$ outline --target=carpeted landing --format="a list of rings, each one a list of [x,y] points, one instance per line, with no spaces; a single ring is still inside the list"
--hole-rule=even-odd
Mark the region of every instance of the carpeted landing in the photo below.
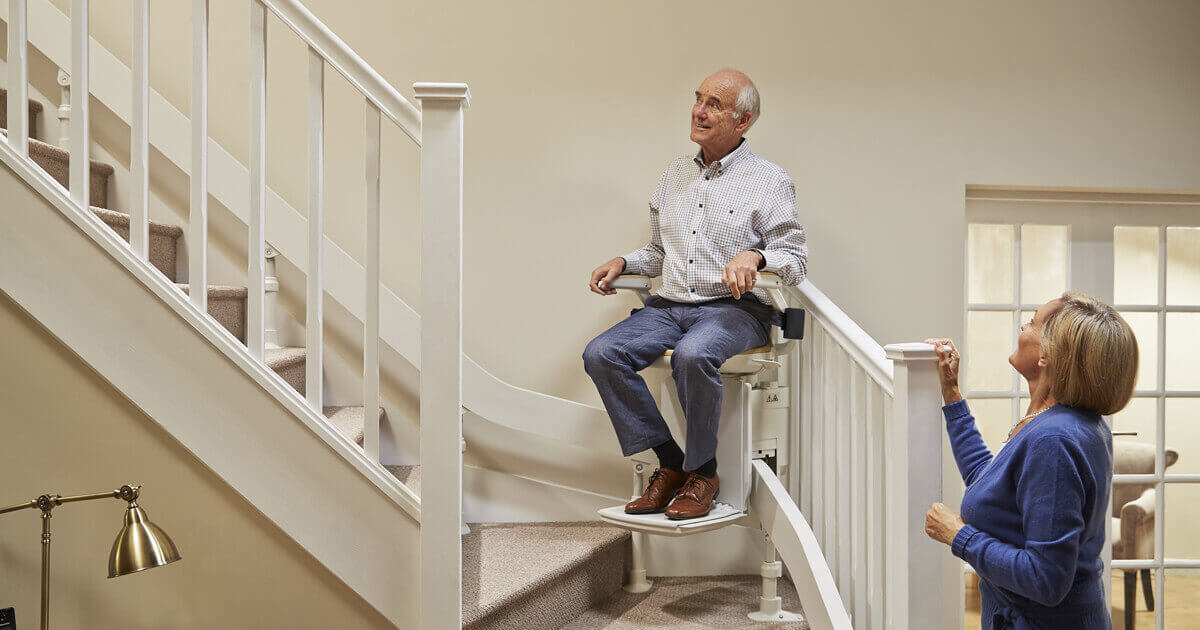
[[[652,578],[654,585],[648,593],[632,594],[621,590],[601,604],[562,626],[562,630],[627,630],[657,628],[677,630],[773,628],[792,630],[809,630],[806,622],[771,624],[752,622],[746,615],[757,608],[761,590],[761,577],[743,576]],[[779,579],[778,590],[785,611],[801,612],[800,604],[794,588],[788,579]]]

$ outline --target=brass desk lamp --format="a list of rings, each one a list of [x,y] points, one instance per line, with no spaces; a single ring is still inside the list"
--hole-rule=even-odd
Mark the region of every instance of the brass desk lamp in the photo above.
[[[67,497],[45,494],[31,501],[0,509],[0,514],[26,509],[36,508],[42,510],[42,572],[41,595],[41,630],[49,630],[49,597],[50,519],[53,508],[66,503],[106,498],[116,498],[129,502],[124,518],[124,524],[113,544],[109,559],[109,578],[125,575],[168,564],[180,559],[180,555],[171,539],[158,527],[151,522],[136,501],[139,495],[140,485],[125,485],[113,491]]]

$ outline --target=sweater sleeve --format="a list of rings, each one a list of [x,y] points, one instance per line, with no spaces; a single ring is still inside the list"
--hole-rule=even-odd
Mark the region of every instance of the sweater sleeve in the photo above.
[[[1055,606],[1064,599],[1072,587],[1085,520],[1083,512],[1087,494],[1080,467],[1086,465],[1079,448],[1060,435],[1046,435],[1032,443],[1024,456],[1016,482],[1016,500],[1020,511],[1025,541],[1023,548],[1008,544],[968,524],[959,531],[951,545],[952,553],[971,564],[983,579],[1046,606]]]
[[[970,486],[978,475],[990,462],[993,456],[987,447],[975,425],[975,421],[964,399],[943,407],[943,413],[946,420],[948,436],[957,465],[965,484]]]

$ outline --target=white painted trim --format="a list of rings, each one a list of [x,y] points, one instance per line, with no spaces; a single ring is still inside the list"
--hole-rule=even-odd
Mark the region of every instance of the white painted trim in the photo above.
[[[190,103],[191,125],[191,158],[189,210],[188,251],[189,296],[192,302],[203,312],[207,307],[207,176],[208,172],[207,157],[208,133],[207,129],[208,59],[208,0],[192,0],[192,46]],[[86,90],[82,92],[85,100],[88,94]]]
[[[811,282],[807,280],[797,286],[786,287],[785,292],[805,308],[810,316],[817,319],[834,340],[853,358],[854,362],[862,366],[868,375],[880,385],[890,396],[893,392],[893,367],[885,358],[883,348]]]
[[[390,84],[297,0],[260,0],[312,48],[319,52],[326,62],[344,77],[378,109],[392,120],[412,139],[419,145],[421,144],[421,113]]]
[[[149,243],[149,64],[149,42],[150,0],[133,0],[132,7],[131,69],[132,73],[131,89],[132,115],[130,134],[130,247],[137,258],[148,259]]]
[[[803,604],[805,617],[813,630],[841,629],[850,630],[852,624],[820,545],[802,514],[774,473],[763,460],[753,460],[754,491],[752,495],[752,516],[758,521],[788,568],[800,599]]]
[[[7,141],[21,156],[28,155],[29,117],[28,110],[29,90],[28,85],[27,0],[9,0],[9,13],[13,18],[8,23],[7,64],[8,68],[7,117],[8,122]]]
[[[324,145],[324,63],[317,50],[309,48],[308,105],[308,239],[309,265],[307,274],[305,331],[306,335],[306,396],[311,407],[319,413],[323,406],[323,362],[324,357],[323,328],[324,323],[323,306],[323,240],[324,208],[323,203]],[[378,415],[367,413],[364,420],[374,428],[373,442],[378,449]],[[379,244],[377,236],[373,243]]]
[[[44,197],[129,271],[136,278],[154,292],[163,303],[174,311],[291,412],[304,424],[359,471],[393,502],[415,519],[420,520],[420,499],[381,466],[367,459],[361,449],[328,423],[327,419],[309,409],[305,400],[280,376],[252,357],[247,348],[211,317],[197,308],[160,272],[148,262],[134,257],[123,240],[94,214],[75,205],[59,184],[32,162],[20,157],[5,143],[0,143],[0,160]]]
[[[266,178],[266,110],[267,106],[266,85],[266,55],[267,35],[266,8],[252,0],[249,9],[250,32],[249,37],[249,169],[250,186],[248,204],[249,208],[247,262],[248,294],[246,324],[247,346],[252,356],[260,360],[264,360],[268,325],[266,301],[267,281],[265,234]],[[320,412],[320,405],[314,408]]]
[[[380,292],[381,287],[380,218],[381,112],[368,100],[365,115],[365,194],[364,231],[365,255],[364,315],[362,319],[364,327],[363,348],[363,405],[369,410],[378,408],[380,397],[379,362]],[[364,436],[364,449],[368,457],[379,462],[380,446],[380,427],[377,415],[367,413],[365,417]],[[421,381],[424,385],[427,376],[423,370]],[[421,418],[427,417],[422,411]]]
[[[72,0],[72,16],[70,20],[71,44],[71,75],[72,79],[71,100],[72,113],[70,127],[71,140],[69,166],[69,189],[71,198],[80,206],[88,207],[90,202],[89,185],[90,176],[89,111],[89,0]]]

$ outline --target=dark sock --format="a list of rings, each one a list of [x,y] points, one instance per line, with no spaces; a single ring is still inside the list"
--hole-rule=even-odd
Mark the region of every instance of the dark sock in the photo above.
[[[676,470],[682,470],[685,455],[678,445],[671,437],[667,441],[653,448],[659,460],[661,468]]]
[[[710,460],[693,471],[690,471],[696,473],[709,479],[715,478],[717,471],[717,462],[714,456],[714,458]]]

